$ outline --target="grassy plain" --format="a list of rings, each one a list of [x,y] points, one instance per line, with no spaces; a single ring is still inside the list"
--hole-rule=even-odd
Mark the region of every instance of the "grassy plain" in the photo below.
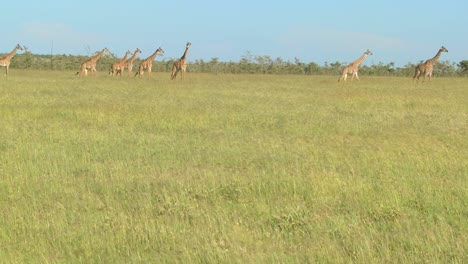
[[[353,263],[468,263],[468,199],[467,186],[468,164],[468,78],[436,78],[430,83],[413,83],[410,78],[362,77],[359,83],[335,83],[339,76],[292,76],[188,74],[187,80],[171,82],[168,74],[155,73],[151,78],[112,78],[104,74],[86,78],[75,78],[72,72],[30,71],[11,70],[9,77],[0,79],[0,258],[5,263]]]

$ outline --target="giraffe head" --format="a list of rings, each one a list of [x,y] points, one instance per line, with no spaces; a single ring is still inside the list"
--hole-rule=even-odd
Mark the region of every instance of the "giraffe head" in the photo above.
[[[373,54],[368,48],[365,53],[367,55],[373,55]]]
[[[20,50],[24,50],[23,49],[18,43],[15,48]]]
[[[186,48],[188,48],[192,45],[190,44],[192,43],[188,42],[187,41]]]
[[[442,46],[439,51],[442,52],[448,52],[448,50],[443,46]]]
[[[138,48],[137,48],[134,53],[134,54],[139,53],[141,53],[141,50]]]
[[[164,54],[164,50],[160,47],[156,50],[157,53],[161,55]]]

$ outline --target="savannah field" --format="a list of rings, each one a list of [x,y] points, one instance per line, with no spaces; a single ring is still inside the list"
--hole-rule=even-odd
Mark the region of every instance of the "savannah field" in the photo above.
[[[169,81],[170,73],[153,73],[152,78],[112,78],[102,71],[96,76],[77,78],[72,71],[37,71],[12,69],[8,78],[0,78],[0,263],[468,263],[468,78],[434,78],[432,82],[413,82],[411,78],[361,76],[361,82],[336,83],[338,76],[188,74],[186,81]]]

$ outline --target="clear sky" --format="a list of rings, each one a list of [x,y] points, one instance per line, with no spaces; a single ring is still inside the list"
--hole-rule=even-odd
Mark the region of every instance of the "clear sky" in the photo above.
[[[368,0],[341,1],[333,0],[322,1],[306,0],[235,0],[231,1],[215,0],[184,0],[168,1],[146,0],[135,1],[83,0],[72,1],[64,0],[26,1],[6,1],[2,4],[0,53],[7,53],[18,43],[27,47],[31,52],[39,54],[61,54],[88,55],[106,47],[119,58],[128,50],[142,49],[141,57],[149,56],[160,46],[164,49],[166,58],[177,58],[182,55],[187,41],[192,43],[188,58],[189,62],[200,58],[207,61],[215,57],[222,61],[238,61],[248,54],[283,58],[292,62],[296,56],[301,62],[315,62],[321,65],[325,62],[350,62],[360,56],[368,48],[375,54],[367,58],[366,64],[393,62],[400,66],[432,58],[442,45],[450,51],[440,59],[457,63],[468,58],[468,0],[425,1],[413,0],[372,1]]]

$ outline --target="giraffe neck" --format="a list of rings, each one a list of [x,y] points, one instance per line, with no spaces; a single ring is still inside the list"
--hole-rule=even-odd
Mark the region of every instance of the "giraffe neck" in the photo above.
[[[123,62],[127,61],[127,59],[128,55],[132,52],[126,52],[125,56],[117,62],[120,63],[125,63]]]
[[[146,61],[153,61],[158,54],[159,52],[159,50],[157,50],[149,57],[148,57]]]
[[[128,56],[128,55],[131,53],[127,52],[124,57],[120,60],[122,62],[127,60]]]
[[[103,50],[93,57],[92,58],[93,61],[95,61],[99,60],[104,53],[105,51],[105,49],[103,49]]]
[[[186,47],[185,51],[181,58],[181,60],[185,60],[187,56],[189,48],[190,47]]]
[[[4,57],[4,58],[8,60],[12,58],[14,56],[15,56],[16,53],[18,49],[16,46],[11,52]]]
[[[367,56],[369,54],[365,53],[363,55],[352,63],[352,65],[359,66],[364,60]]]
[[[426,63],[435,63],[440,57],[442,52],[440,49],[437,54],[431,59],[427,60]]]
[[[131,58],[127,60],[127,63],[132,62],[136,59],[137,54],[136,50],[131,57],[129,57]]]

